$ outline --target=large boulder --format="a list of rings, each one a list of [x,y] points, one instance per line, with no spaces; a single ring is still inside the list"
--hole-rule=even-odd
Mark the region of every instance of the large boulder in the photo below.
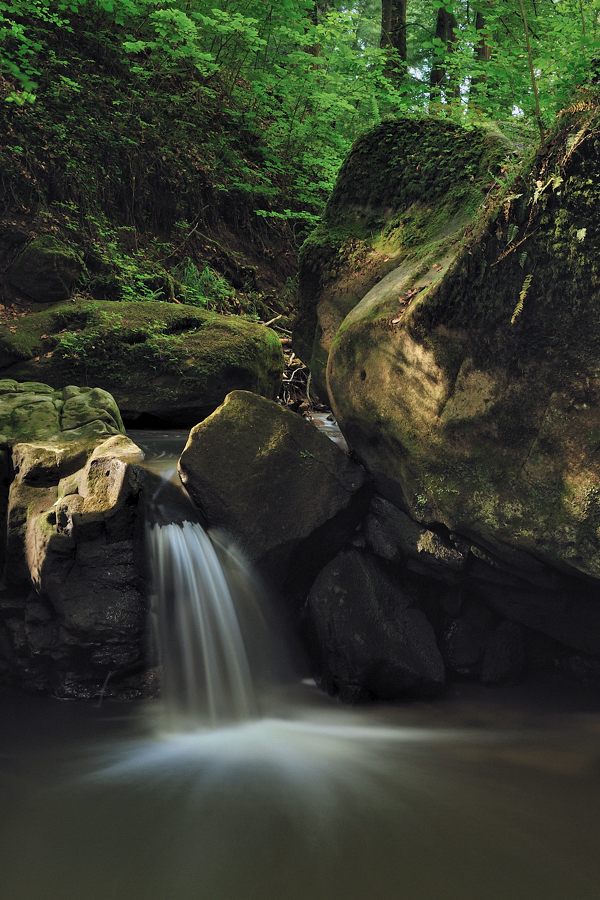
[[[0,326],[0,371],[4,377],[25,381],[42,381],[56,388],[71,382],[96,383],[111,392],[127,422],[160,423],[175,426],[195,424],[215,409],[232,389],[250,390],[274,400],[280,388],[284,362],[280,341],[275,332],[258,323],[240,317],[224,316],[182,304],[155,302],[120,303],[79,301],[20,318],[17,326]]]
[[[246,553],[272,583],[303,600],[304,590],[327,561],[332,558],[355,528],[366,510],[370,492],[362,469],[331,441],[300,416],[251,393],[237,391],[228,395],[224,403],[215,413],[193,428],[179,465],[181,479],[209,525],[224,529],[240,542]]]
[[[44,235],[31,241],[16,259],[10,270],[9,277],[13,286],[33,300],[42,303],[51,303],[68,299],[83,273],[84,267],[83,260],[77,252],[52,235]]]
[[[293,333],[294,348],[311,370],[311,386],[326,399],[326,368],[330,349],[343,320],[371,289],[384,290],[394,303],[393,316],[397,316],[421,288],[441,278],[460,249],[463,238],[509,150],[506,141],[497,132],[474,129],[467,131],[454,123],[437,120],[389,119],[357,140],[344,164],[320,224],[301,248],[299,263],[300,314]],[[378,341],[377,329],[372,338]]]
[[[484,210],[475,226],[453,250],[451,260],[430,266],[427,275],[404,260],[350,310],[336,334],[328,358],[327,383],[333,408],[345,436],[378,483],[381,492],[420,522],[460,535],[525,577],[543,562],[568,574],[600,578],[600,458],[597,451],[600,432],[600,273],[596,222],[600,160],[596,98],[592,96],[563,115],[545,150],[492,209]],[[351,233],[356,221],[356,187],[351,161],[341,176],[336,195],[345,198],[345,223]],[[434,124],[411,124],[417,133],[423,128],[419,158],[422,172],[434,164],[425,139]],[[379,155],[366,153],[362,166],[380,180]],[[420,176],[410,164],[402,176],[418,192]]]
[[[309,639],[316,665],[317,681],[330,693],[350,702],[378,699],[389,700],[434,694],[444,685],[445,671],[432,626],[422,611],[414,606],[415,598],[410,588],[405,586],[373,556],[364,551],[351,549],[339,554],[319,575],[312,587],[307,600],[306,617]]]
[[[136,511],[142,483],[141,451],[126,437],[115,400],[103,389],[69,386],[58,392],[46,384],[0,381],[0,438],[2,453],[2,521],[6,523],[2,543],[4,575],[0,606],[0,643],[4,676],[26,688],[51,691],[58,696],[94,696],[104,692],[124,696],[139,694],[142,684],[125,678],[143,667],[147,608],[136,547]]]

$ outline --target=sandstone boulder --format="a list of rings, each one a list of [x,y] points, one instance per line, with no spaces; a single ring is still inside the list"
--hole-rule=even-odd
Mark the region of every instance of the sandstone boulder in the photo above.
[[[590,96],[587,103],[563,114],[547,148],[514,186],[479,217],[476,225],[451,239],[452,252],[436,259],[427,252],[425,260],[398,258],[396,267],[354,306],[335,333],[327,361],[327,384],[334,412],[347,439],[376,481],[381,492],[421,523],[461,536],[526,578],[543,564],[573,575],[600,579],[600,462],[596,438],[600,433],[600,317],[596,214],[598,198],[595,192],[600,161],[596,100]],[[336,188],[336,216],[350,234],[361,234],[356,211],[383,176],[380,153],[366,139],[363,157],[351,156]],[[427,198],[430,170],[438,157],[427,152],[429,129],[438,128],[445,134],[446,124],[410,124],[420,134],[419,173],[410,162],[399,163],[399,184]],[[405,230],[411,226],[405,204],[399,204]],[[404,141],[396,141],[396,150],[403,158]],[[365,177],[356,179],[359,164]],[[418,219],[417,206],[408,213]]]
[[[356,527],[368,504],[369,492],[362,469],[331,441],[298,415],[251,393],[237,391],[228,395],[224,403],[215,413],[193,428],[179,464],[181,479],[210,526],[222,528],[238,540],[248,556],[273,583],[304,599],[303,586],[308,586],[325,563],[332,558]]]
[[[440,279],[460,250],[461,242],[510,147],[499,133],[480,129],[465,130],[450,122],[438,120],[389,119],[357,140],[343,166],[320,224],[301,248],[299,266],[300,313],[293,333],[294,349],[311,369],[311,386],[326,400],[326,366],[333,341],[346,316],[372,290],[378,306],[386,297],[394,306],[390,320],[398,315],[425,286]],[[379,340],[378,325],[374,322],[373,342]],[[375,306],[370,311],[371,318],[377,319]]]

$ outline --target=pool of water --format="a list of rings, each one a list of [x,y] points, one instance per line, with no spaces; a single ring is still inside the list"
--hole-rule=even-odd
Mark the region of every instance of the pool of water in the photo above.
[[[340,900],[594,900],[600,896],[600,703],[580,693],[556,698],[524,688],[500,691],[465,688],[440,701],[369,709],[343,709],[308,685],[297,685],[273,698],[263,720],[187,734],[161,734],[153,724],[159,702],[134,707],[112,704],[90,705],[5,694],[0,698],[0,865],[3,900]]]
[[[225,727],[176,731],[160,700],[136,705],[63,702],[0,692],[0,897],[4,900],[597,900],[600,895],[600,698],[583,692],[526,687],[502,690],[463,686],[436,701],[356,709],[344,708],[318,692],[313,684],[288,680],[260,695],[262,717]],[[188,434],[157,433],[131,435],[168,474]]]

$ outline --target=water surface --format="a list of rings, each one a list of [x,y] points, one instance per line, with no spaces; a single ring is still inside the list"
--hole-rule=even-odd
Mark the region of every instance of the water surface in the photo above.
[[[3,900],[366,900],[596,900],[600,894],[600,713],[594,701],[580,695],[565,696],[560,704],[522,689],[504,692],[466,688],[444,701],[365,710],[344,710],[309,687],[291,686],[286,696],[275,697],[265,719],[225,728],[181,734],[155,734],[151,720],[157,701],[139,709],[113,704],[98,706],[7,696],[0,700],[2,835],[0,858]]]

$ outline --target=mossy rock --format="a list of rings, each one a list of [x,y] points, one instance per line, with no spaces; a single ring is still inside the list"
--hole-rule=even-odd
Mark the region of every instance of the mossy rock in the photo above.
[[[471,224],[496,171],[510,148],[500,134],[480,129],[467,130],[449,121],[401,119],[385,121],[355,143],[339,174],[321,223],[303,245],[300,255],[300,313],[294,332],[294,349],[311,369],[313,387],[326,398],[325,370],[331,344],[344,318],[378,282],[390,273],[387,291],[397,299],[441,277],[458,251],[466,228]]]
[[[61,301],[68,299],[83,273],[84,265],[79,253],[52,235],[44,235],[33,240],[16,259],[10,271],[10,280],[14,287],[23,292],[34,301],[46,303]]]
[[[87,428],[84,444],[94,443],[96,436],[124,433],[124,428],[118,408],[113,397],[107,392],[99,388],[79,387],[72,385],[56,390],[49,385],[37,382],[17,382],[11,379],[0,379],[0,446],[9,447],[21,442],[42,441],[53,441],[65,446],[80,442],[83,428]]]
[[[274,400],[280,388],[284,362],[280,341],[275,332],[255,322],[239,317],[227,317],[186,305],[157,302],[120,303],[80,301],[21,318],[13,335],[10,326],[0,326],[0,369],[5,378],[41,380],[55,387],[74,382],[97,385],[113,395],[126,420],[139,422],[145,419],[175,425],[193,425],[213,411],[232,389],[245,389]]]
[[[533,557],[569,572],[600,578],[600,232],[596,221],[600,196],[600,114],[597,97],[591,93],[562,116],[545,149],[524,170],[519,180],[489,213],[443,272],[402,307],[397,298],[411,282],[398,282],[388,291],[385,278],[349,313],[337,333],[329,357],[327,380],[335,414],[348,440],[377,479],[381,490],[423,523],[441,523],[524,572],[523,559]]]

